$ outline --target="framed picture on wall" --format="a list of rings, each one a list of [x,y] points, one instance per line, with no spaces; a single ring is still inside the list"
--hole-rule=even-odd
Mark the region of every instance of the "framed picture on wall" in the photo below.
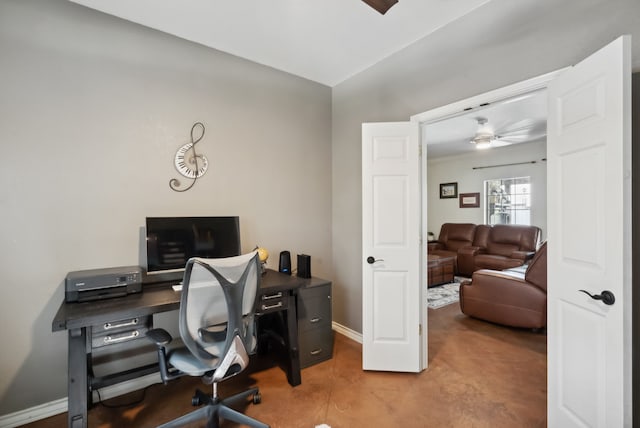
[[[444,183],[440,184],[440,199],[453,198],[458,198],[457,182],[453,182],[455,183]]]
[[[480,205],[480,193],[461,193],[459,196],[459,208],[478,208]]]

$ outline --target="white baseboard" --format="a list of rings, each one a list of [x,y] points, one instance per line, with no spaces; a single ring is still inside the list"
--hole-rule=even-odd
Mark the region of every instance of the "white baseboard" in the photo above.
[[[0,416],[0,428],[12,428],[43,419],[68,411],[68,398],[63,398],[9,414]],[[108,387],[102,388],[100,391],[101,400],[105,400],[131,392],[142,389],[152,384],[161,382],[158,372],[143,377],[124,382]],[[363,335],[336,322],[332,322],[332,329],[337,332],[361,344]],[[93,391],[93,398],[94,402],[98,402],[97,392]]]
[[[67,411],[67,397],[60,399],[9,414],[0,416],[0,428],[11,428],[16,427],[39,420],[47,418]]]
[[[63,398],[5,415],[0,416],[0,428],[12,428],[60,414],[68,411],[68,397]],[[159,373],[155,373],[100,389],[100,396],[102,400],[108,399],[134,391],[142,389],[152,384],[161,382]],[[94,404],[98,402],[97,392],[93,391],[93,396]]]
[[[362,334],[357,332],[342,325],[336,322],[332,322],[332,329],[337,332],[361,344],[362,344]]]

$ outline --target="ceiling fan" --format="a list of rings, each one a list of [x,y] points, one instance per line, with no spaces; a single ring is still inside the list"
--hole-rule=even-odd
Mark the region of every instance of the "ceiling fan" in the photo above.
[[[373,8],[380,13],[384,15],[390,8],[398,2],[398,0],[361,0],[368,5]]]
[[[478,122],[478,127],[476,132],[469,142],[475,145],[477,149],[485,149],[493,147],[500,147],[512,144],[535,140],[546,135],[546,121],[541,122],[528,119],[524,119],[504,128],[500,132],[496,132],[486,117],[477,117],[474,119]]]

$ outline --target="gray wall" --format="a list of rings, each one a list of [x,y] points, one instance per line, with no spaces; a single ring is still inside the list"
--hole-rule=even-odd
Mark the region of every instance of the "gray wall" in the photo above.
[[[640,2],[636,0],[523,0],[515,2],[510,0],[493,0],[473,12],[333,88],[332,128],[332,216],[334,271],[334,320],[358,332],[362,330],[361,292],[362,287],[361,220],[361,126],[362,122],[391,121],[406,121],[412,115],[562,68],[577,62],[622,34],[632,34],[634,39],[634,63],[640,66]]]
[[[0,269],[2,276],[0,307],[0,415],[66,397],[67,343],[66,332],[51,333],[51,322],[63,298],[63,280],[68,271],[139,263],[141,251],[140,231],[146,216],[240,215],[243,250],[249,251],[258,243],[271,251],[268,267],[277,268],[279,250],[311,254],[314,275],[331,278],[331,88],[59,0],[0,1],[0,219]],[[189,141],[189,131],[196,120],[204,122],[207,134],[197,147],[211,161],[208,173],[187,193],[172,192],[167,183],[178,175],[172,163],[176,148]]]
[[[329,88],[58,0],[1,0],[0,5],[0,159],[0,252],[3,277],[0,311],[2,353],[0,357],[0,415],[66,396],[66,334],[50,332],[51,321],[63,297],[63,278],[69,270],[138,263],[141,253],[139,234],[146,215],[241,215],[244,250],[260,243],[271,251],[270,267],[277,267],[277,253],[283,249],[312,255],[313,274],[334,280],[334,321],[361,332],[361,126],[362,122],[406,120],[412,115],[570,65],[624,33],[634,33],[634,62],[640,64],[640,2],[633,0],[519,0],[529,8],[517,12],[511,0],[493,0],[472,13],[337,86]],[[190,126],[199,119],[207,125],[207,134],[200,146],[211,162],[210,172],[190,191],[180,195],[168,189],[168,179],[178,176],[171,162],[176,149],[187,140]],[[301,203],[295,198],[301,194],[309,196]],[[471,37],[465,36],[469,28],[477,29]]]

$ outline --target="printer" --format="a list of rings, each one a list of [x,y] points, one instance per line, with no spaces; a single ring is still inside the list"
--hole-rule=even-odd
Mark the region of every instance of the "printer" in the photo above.
[[[137,293],[142,291],[142,270],[140,266],[125,266],[119,267],[85,270],[70,272],[67,275],[65,281],[65,302],[79,302],[111,298],[125,296],[132,293]]]

